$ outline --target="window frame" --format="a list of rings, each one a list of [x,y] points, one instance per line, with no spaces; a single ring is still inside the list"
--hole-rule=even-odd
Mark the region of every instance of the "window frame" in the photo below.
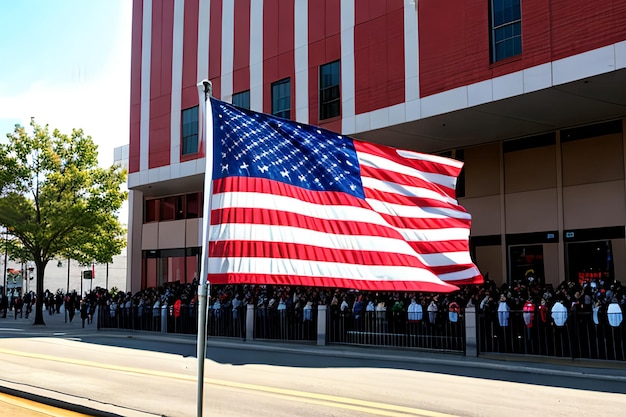
[[[271,97],[272,115],[283,118],[287,119],[291,119],[291,82],[290,77],[288,77],[277,81],[271,84]],[[277,98],[277,94],[281,92],[279,89],[287,84],[288,88],[286,90],[288,94],[279,96]],[[279,104],[284,104],[286,103],[288,107],[278,107]]]
[[[341,67],[340,60],[336,60],[319,66],[319,72],[318,87],[319,101],[319,105],[318,112],[319,120],[326,120],[341,116]],[[327,86],[324,80],[328,78],[332,80]],[[329,71],[326,75],[324,72],[328,69]],[[335,77],[336,76],[336,83],[334,83]],[[334,73],[336,69],[336,74]]]
[[[181,156],[196,155],[199,151],[199,106],[195,106],[181,110],[181,143],[180,148]],[[190,114],[191,112],[195,112],[195,122],[193,119],[185,123],[185,116]],[[192,130],[190,132],[186,132],[187,127]]]
[[[502,23],[496,26],[495,19],[495,10],[494,3],[508,1],[506,0],[490,0],[489,5],[490,45],[491,64],[494,64],[522,54],[522,4],[521,0],[510,0],[513,1],[517,1],[519,10],[519,18],[510,20]],[[497,49],[498,45],[510,41],[519,42],[519,52],[510,55],[498,56]],[[497,39],[496,32],[503,29],[510,28],[516,29],[514,28],[519,26],[519,34],[509,36],[500,41],[495,40]]]
[[[232,96],[232,104],[237,107],[245,109],[250,110],[250,90],[247,90],[236,93],[235,92]]]

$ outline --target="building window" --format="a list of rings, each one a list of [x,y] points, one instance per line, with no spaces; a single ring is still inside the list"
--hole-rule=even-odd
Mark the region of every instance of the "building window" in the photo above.
[[[492,62],[496,62],[507,58],[521,54],[522,50],[521,37],[521,0],[491,0],[491,54]]]
[[[320,114],[319,119],[322,120],[340,116],[340,60],[320,66],[319,90]]]
[[[238,107],[245,109],[250,109],[250,92],[249,90],[233,94],[232,99],[232,104]]]
[[[194,154],[198,152],[198,106],[196,106],[182,111],[182,155]]]
[[[158,207],[159,205],[159,199],[155,199],[151,200],[145,200],[145,204],[144,223],[154,222],[158,221],[159,217]]]
[[[153,199],[145,200],[144,209],[144,223],[163,221],[190,219],[199,218],[203,216],[203,196],[201,192],[196,193],[184,194]]]
[[[290,80],[291,79],[287,78],[276,82],[271,85],[272,99],[272,115],[288,119],[290,119],[290,104],[291,99],[290,88]]]
[[[160,216],[159,220],[162,221],[177,220],[178,203],[181,201],[174,196],[171,197],[167,197],[160,200]]]
[[[194,193],[192,194],[188,194],[186,202],[187,204],[187,218],[191,219],[192,218],[197,218],[202,217],[202,211],[203,209],[202,204],[201,193]]]

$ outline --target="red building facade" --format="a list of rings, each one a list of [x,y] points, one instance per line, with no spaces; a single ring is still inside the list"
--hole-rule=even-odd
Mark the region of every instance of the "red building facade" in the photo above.
[[[532,269],[549,283],[597,274],[612,280],[626,273],[626,183],[623,130],[626,113],[626,0],[596,3],[578,1],[454,0],[444,3],[401,0],[133,0],[133,11],[129,167],[130,213],[129,220],[128,281],[133,289],[175,281],[190,282],[196,273],[199,252],[204,162],[203,148],[196,145],[198,121],[193,116],[199,102],[197,82],[211,79],[214,97],[259,111],[277,114],[358,138],[423,152],[445,154],[465,161],[465,171],[458,190],[459,200],[474,217],[471,240],[474,258],[482,272],[498,282],[509,282]]]

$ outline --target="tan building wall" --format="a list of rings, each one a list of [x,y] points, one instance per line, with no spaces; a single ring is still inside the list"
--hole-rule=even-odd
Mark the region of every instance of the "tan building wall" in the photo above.
[[[566,278],[567,262],[566,246],[569,240],[610,241],[616,280],[626,276],[626,240],[611,235],[625,233],[620,229],[626,226],[626,192],[623,133],[610,132],[593,135],[593,125],[583,132],[584,138],[571,137],[581,132],[573,130],[557,132],[543,144],[538,140],[526,147],[507,146],[507,142],[483,145],[465,149],[465,195],[458,200],[472,215],[472,238],[475,261],[483,273],[489,272],[489,278],[498,283],[506,282],[510,277],[510,246],[515,245],[543,245],[543,266],[546,282],[555,285]],[[581,234],[581,230],[591,232]]]

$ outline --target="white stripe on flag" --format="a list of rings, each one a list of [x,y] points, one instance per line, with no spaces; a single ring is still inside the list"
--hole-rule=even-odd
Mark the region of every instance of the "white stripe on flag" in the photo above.
[[[456,177],[419,170],[403,165],[391,160],[375,155],[369,154],[359,151],[357,153],[360,164],[366,166],[395,172],[437,184],[454,189],[456,185]]]
[[[394,266],[367,266],[351,264],[277,258],[222,257],[209,259],[209,274],[222,274],[229,273],[246,274],[293,275],[315,277],[323,277],[358,280],[363,281],[407,281],[440,283],[439,278],[429,270],[414,267]]]

